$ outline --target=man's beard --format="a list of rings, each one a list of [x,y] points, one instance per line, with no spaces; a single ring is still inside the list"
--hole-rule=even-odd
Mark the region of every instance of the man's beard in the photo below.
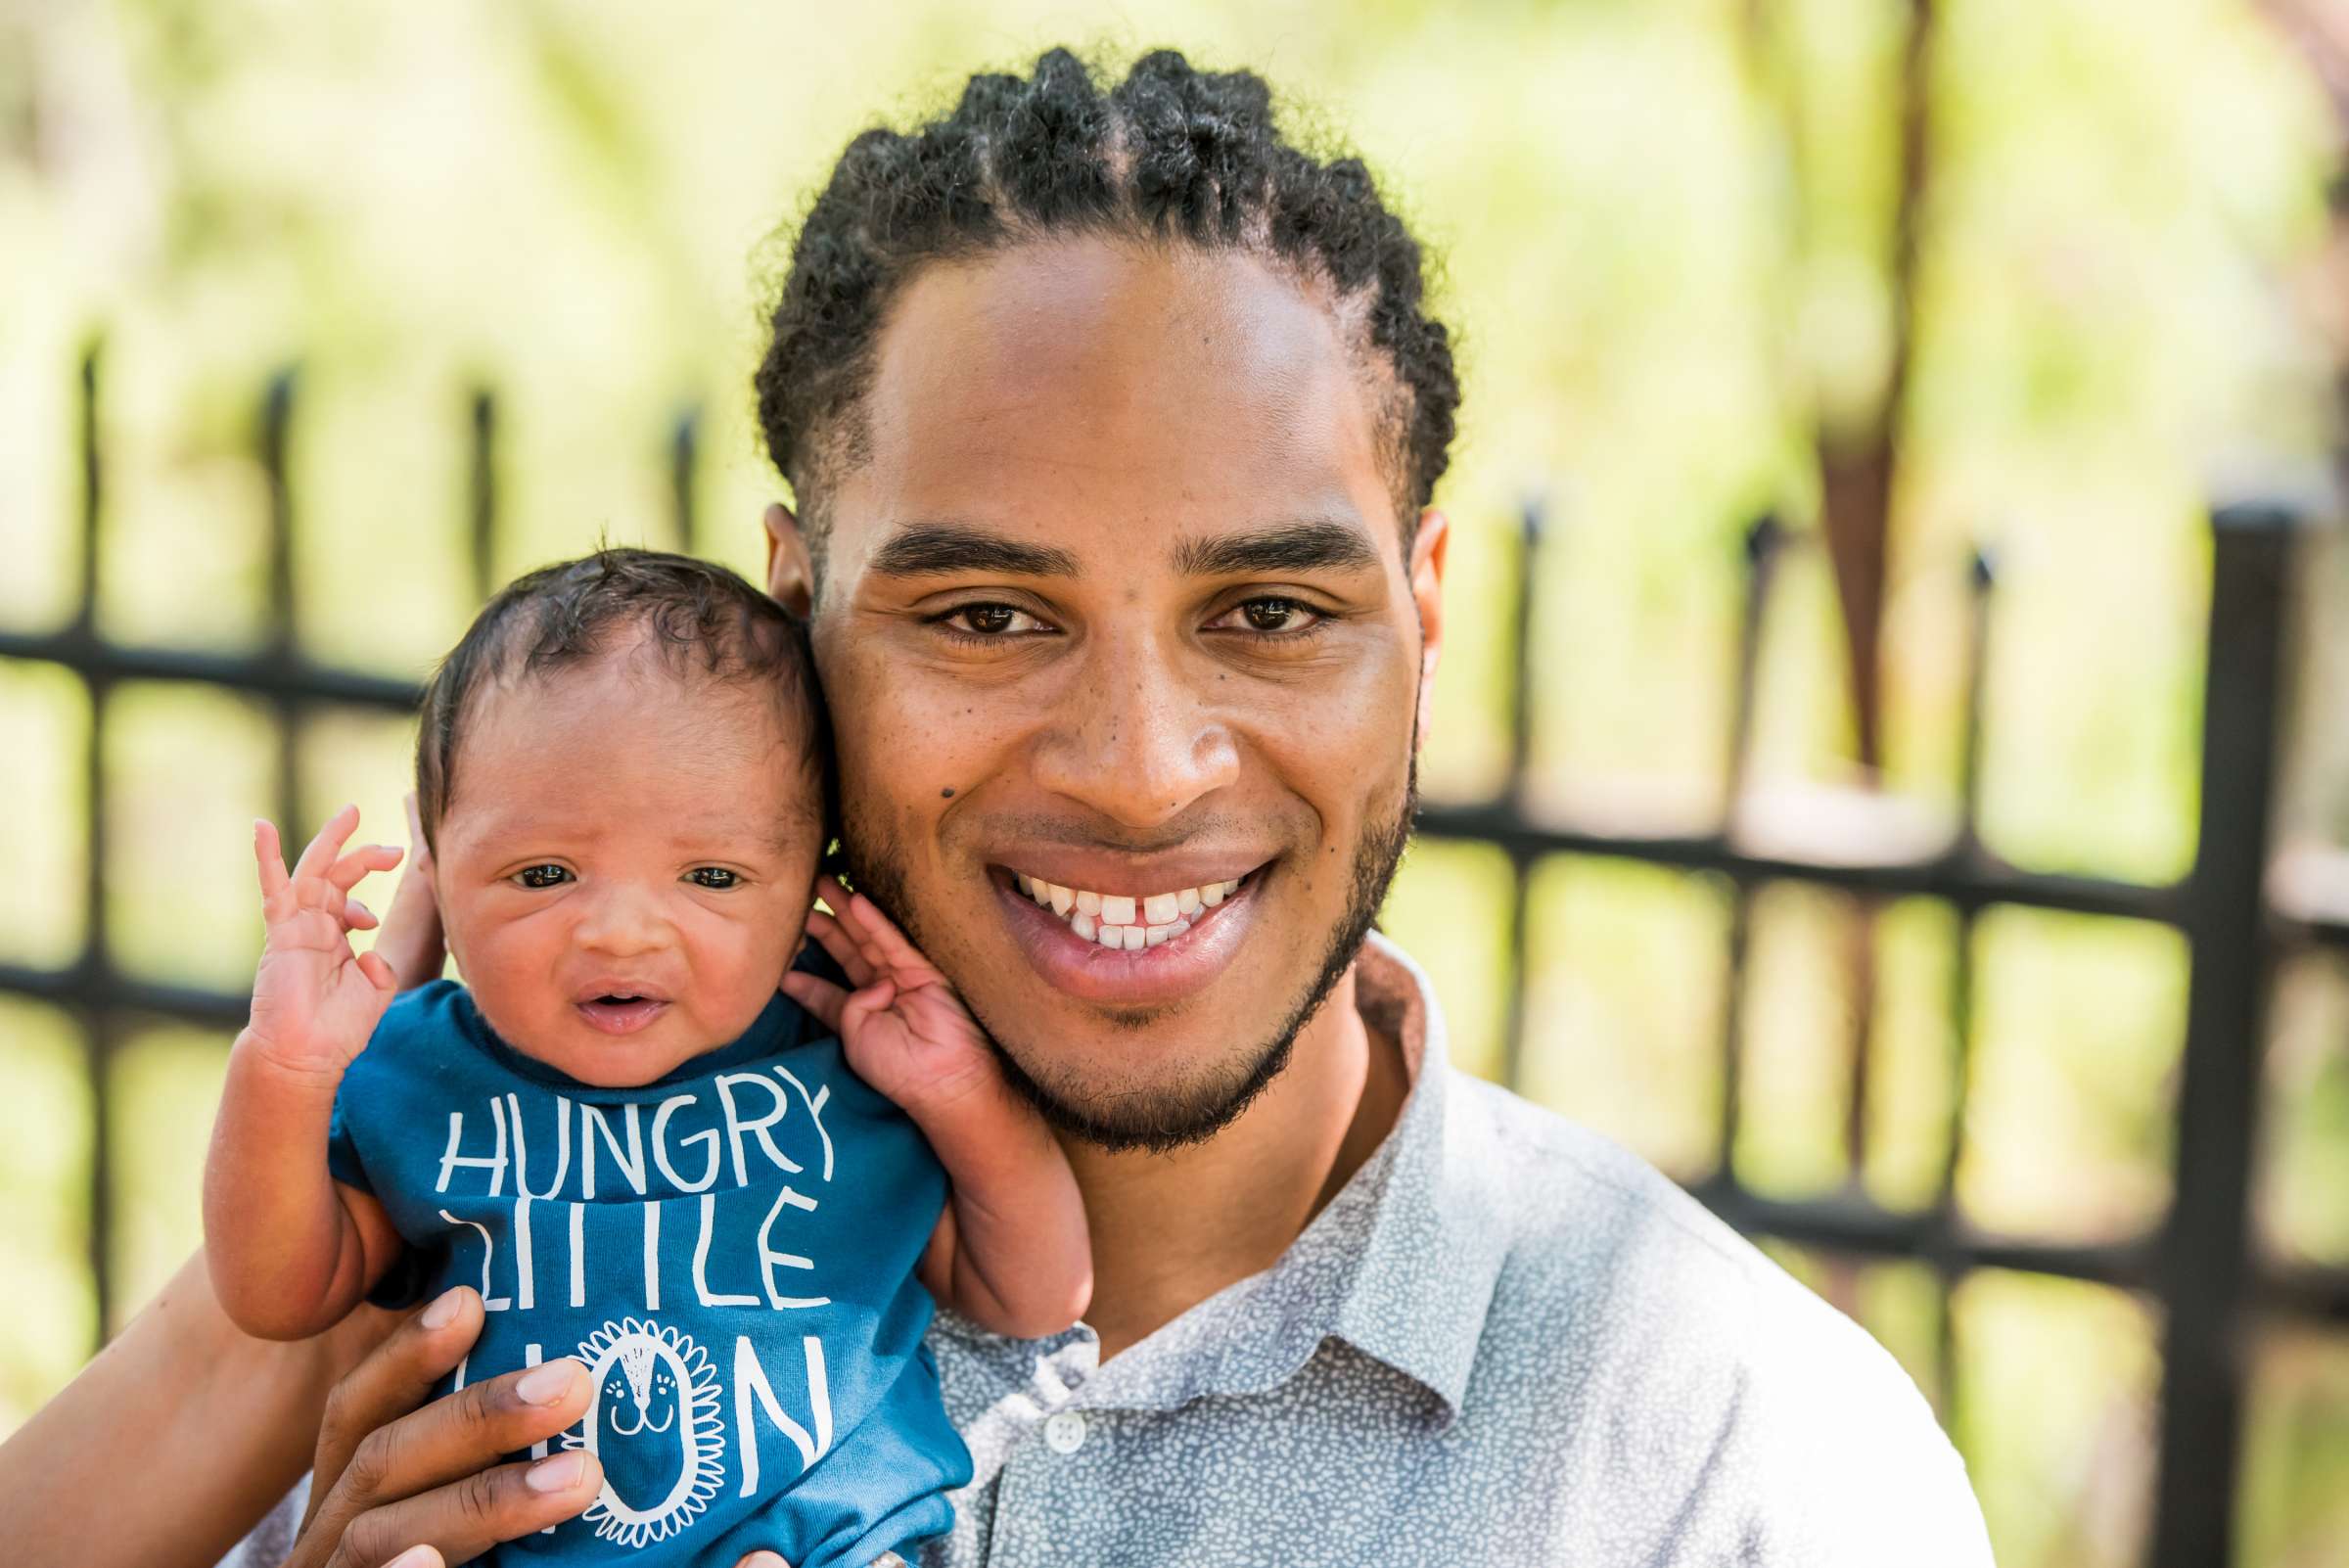
[[[1375,920],[1411,832],[1416,810],[1416,745],[1409,754],[1403,802],[1391,819],[1366,823],[1354,848],[1346,909],[1331,930],[1314,974],[1276,1027],[1249,1056],[1250,1067],[1236,1082],[1190,1084],[1160,1091],[1128,1089],[1085,1103],[1074,1099],[1066,1086],[1037,1081],[1000,1044],[997,1032],[965,992],[961,999],[980,1022],[1011,1086],[1054,1129],[1106,1150],[1164,1153],[1208,1140],[1237,1119],[1288,1066],[1296,1038],[1346,974]],[[852,885],[873,899],[933,960],[893,844],[865,842],[843,821],[843,847]],[[1108,1020],[1111,1030],[1146,1027],[1149,1017]]]

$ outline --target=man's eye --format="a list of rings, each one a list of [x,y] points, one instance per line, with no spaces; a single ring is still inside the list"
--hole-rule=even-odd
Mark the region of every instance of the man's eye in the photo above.
[[[1004,640],[1039,629],[1042,624],[1034,616],[1011,605],[998,603],[976,603],[955,607],[930,619],[930,623],[938,626],[949,636],[966,641]]]
[[[1318,627],[1328,618],[1301,600],[1278,596],[1264,596],[1247,600],[1234,608],[1242,623],[1235,629],[1243,629],[1261,635],[1303,635]]]
[[[572,880],[572,875],[566,868],[552,862],[527,867],[516,873],[513,879],[525,887],[535,890],[548,889]]]
[[[741,879],[737,873],[727,868],[707,866],[693,869],[687,873],[687,879],[700,886],[714,890],[727,890],[738,886]]]

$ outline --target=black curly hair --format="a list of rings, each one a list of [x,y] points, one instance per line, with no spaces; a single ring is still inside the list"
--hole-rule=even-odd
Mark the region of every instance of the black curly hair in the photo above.
[[[1382,467],[1408,551],[1418,516],[1447,467],[1460,393],[1448,328],[1425,310],[1422,248],[1382,203],[1367,168],[1352,155],[1317,161],[1275,131],[1269,86],[1251,71],[1201,72],[1173,49],[1144,54],[1114,87],[1101,68],[1058,47],[1039,56],[1032,75],[973,74],[952,113],[907,133],[871,127],[850,142],[792,240],[788,274],[768,319],[768,346],[756,377],[759,421],[772,461],[792,486],[820,574],[826,488],[871,455],[860,402],[870,384],[880,324],[893,300],[925,261],[967,259],[1046,236],[1078,235],[1253,252],[1330,293],[1354,352],[1377,398]]]
[[[603,657],[626,631],[642,631],[646,645],[677,677],[712,679],[772,694],[785,737],[819,789],[816,806],[827,835],[835,818],[837,790],[829,724],[804,623],[730,569],[688,556],[607,545],[586,556],[542,567],[516,578],[491,598],[427,681],[420,708],[415,770],[420,822],[430,849],[454,796],[463,729],[476,715],[477,696],[499,681],[577,667]]]

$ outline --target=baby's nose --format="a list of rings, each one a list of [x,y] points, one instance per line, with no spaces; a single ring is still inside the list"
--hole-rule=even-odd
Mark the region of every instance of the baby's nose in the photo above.
[[[624,955],[662,946],[668,940],[669,926],[660,911],[657,900],[628,889],[614,889],[595,899],[575,928],[576,938],[581,945],[602,953]]]

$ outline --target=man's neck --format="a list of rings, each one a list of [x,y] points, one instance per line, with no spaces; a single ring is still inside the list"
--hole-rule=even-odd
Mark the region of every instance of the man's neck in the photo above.
[[[1240,1117],[1207,1142],[1166,1154],[1113,1153],[1074,1140],[1063,1140],[1085,1201],[1093,1251],[1095,1290],[1085,1320],[1099,1333],[1104,1361],[1219,1290],[1271,1266],[1392,1129],[1409,1084],[1399,1041],[1371,1032],[1356,1008],[1356,969],[1350,969],[1296,1039],[1290,1063]]]

